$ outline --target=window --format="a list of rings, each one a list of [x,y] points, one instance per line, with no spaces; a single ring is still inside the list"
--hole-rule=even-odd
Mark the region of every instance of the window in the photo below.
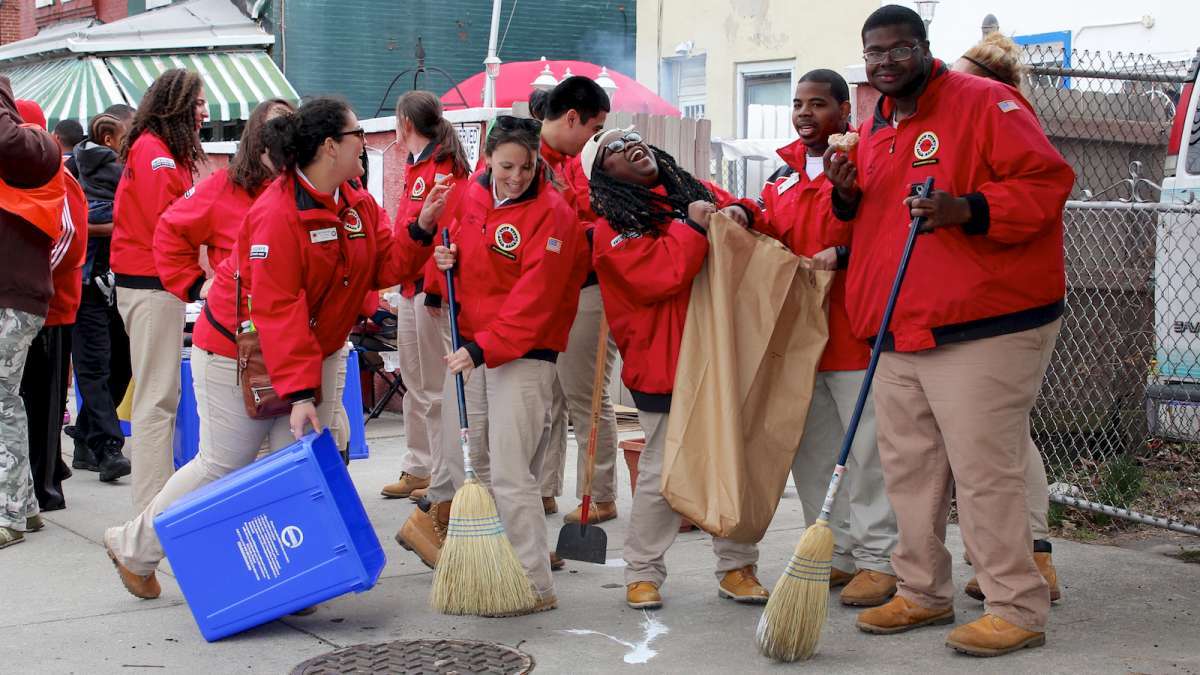
[[[791,136],[790,112],[794,83],[794,60],[737,64],[737,135],[742,138],[787,138]]]
[[[35,0],[35,8],[39,8],[51,6],[53,4],[53,0]]]
[[[661,95],[682,111],[684,117],[698,119],[704,117],[706,106],[706,55],[692,55],[662,59],[662,78]]]

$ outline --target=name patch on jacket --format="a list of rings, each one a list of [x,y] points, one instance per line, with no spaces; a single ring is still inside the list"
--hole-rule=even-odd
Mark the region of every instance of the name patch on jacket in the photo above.
[[[636,239],[642,237],[641,233],[632,232],[630,233],[623,233],[619,234],[612,239],[610,243],[610,247],[614,247],[626,240]]]
[[[781,195],[789,189],[798,184],[800,179],[798,173],[794,173],[787,177],[776,182],[776,193]]]
[[[323,243],[336,240],[338,235],[336,228],[331,227],[322,229],[309,231],[310,241],[315,244],[319,243]]]
[[[258,259],[265,259],[268,257],[269,249],[269,245],[252,245],[250,248],[249,259],[253,260]]]
[[[156,171],[163,168],[174,169],[176,168],[176,163],[174,159],[170,157],[159,157],[152,160],[151,165],[152,170]]]
[[[183,199],[190,199],[194,194],[196,190],[196,186],[194,186],[185,191],[183,195]]]

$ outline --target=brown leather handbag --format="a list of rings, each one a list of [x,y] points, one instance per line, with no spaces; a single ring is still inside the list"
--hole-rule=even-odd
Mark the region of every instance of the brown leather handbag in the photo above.
[[[240,317],[241,282],[240,273],[235,272],[236,286],[235,335],[217,322],[206,304],[204,310],[210,322],[218,332],[235,343],[237,350],[237,368],[238,380],[242,389],[244,405],[247,415],[253,419],[270,419],[289,414],[291,410],[291,403],[279,396],[272,385],[263,354],[258,330],[242,331]],[[319,386],[315,393],[315,404],[319,405],[321,401],[321,392]]]

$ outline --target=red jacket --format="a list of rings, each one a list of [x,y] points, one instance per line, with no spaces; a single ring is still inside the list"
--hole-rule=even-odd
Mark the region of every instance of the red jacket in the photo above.
[[[294,400],[308,396],[321,385],[321,361],[341,348],[357,319],[361,301],[368,290],[389,287],[424,264],[433,247],[413,240],[407,231],[394,238],[375,200],[366,191],[342,184],[338,203],[308,187],[295,173],[286,172],[269,185],[250,208],[238,237],[234,255],[218,269],[206,303],[205,317],[195,323],[194,344],[207,351],[235,359],[236,349],[231,335],[235,328],[236,269],[241,277],[242,300],[238,316],[241,321],[251,319],[260,336],[264,356],[274,389],[280,396]]]
[[[592,209],[590,203],[590,193],[588,180],[582,171],[581,161],[578,156],[568,156],[553,149],[543,140],[540,146],[541,157],[550,168],[553,176],[553,182],[577,216],[579,227],[587,238],[589,245],[593,233],[594,223],[598,217]],[[597,283],[595,273],[592,267],[590,254],[583,260],[587,272],[583,286],[589,286]]]
[[[160,217],[174,201],[193,186],[193,174],[171,155],[164,141],[153,133],[147,131],[142,133],[132,147],[115,195],[110,267],[118,277],[118,285],[146,288],[161,288],[153,252],[154,235]]]
[[[82,284],[82,269],[86,258],[88,205],[83,189],[75,178],[68,172],[64,171],[64,185],[66,192],[66,201],[62,216],[62,234],[51,254],[52,275],[54,294],[50,301],[48,314],[45,323],[46,327],[74,324],[81,298]]]
[[[456,184],[447,196],[447,204],[442,214],[454,214],[456,209],[455,205],[463,191],[462,184],[470,177],[466,174],[456,172],[453,157],[448,157],[438,162],[435,157],[440,147],[431,141],[422,152],[415,158],[410,154],[408,158],[395,221],[397,228],[405,228],[417,221],[426,197],[439,178],[446,176]],[[423,288],[423,280],[426,275],[423,270],[411,278],[403,279],[400,291],[404,297],[411,298]],[[430,259],[429,274],[436,276],[438,272]],[[450,219],[444,215],[443,220],[448,223]]]
[[[604,217],[596,221],[593,242],[593,262],[600,284],[605,313],[623,360],[622,379],[631,392],[639,410],[668,413],[693,279],[700,270],[708,251],[707,234],[697,225],[679,219],[660,226],[658,236],[627,235],[616,232]],[[705,182],[720,209],[736,203],[744,207],[754,226],[758,219],[752,215],[759,212],[753,201],[736,199],[716,185]]]
[[[782,242],[796,254],[810,257],[830,246],[824,242],[829,238],[829,231],[840,229],[832,214],[832,185],[823,174],[809,180],[806,170],[806,146],[798,140],[777,151],[786,164],[765,184],[761,197],[764,206],[763,219],[755,224],[755,229]],[[846,308],[846,275],[844,271],[835,272],[829,298],[829,339],[819,365],[819,371],[849,371],[866,369],[871,351],[866,342],[853,336]]]
[[[525,194],[495,208],[489,171],[473,175],[465,190],[451,228],[452,240],[457,244],[459,260],[455,268],[457,301],[460,305],[459,326],[465,345],[477,364],[496,367],[523,357],[555,361],[556,354],[565,350],[578,303],[579,290],[583,281],[587,248],[572,210],[540,171]]]
[[[935,188],[969,200],[972,217],[966,225],[940,228],[918,238],[884,346],[903,352],[925,350],[944,344],[1016,332],[1047,324],[1062,315],[1065,290],[1062,211],[1075,179],[1073,171],[1047,139],[1029,104],[1017,90],[994,81],[949,71],[936,60],[930,82],[920,97],[917,113],[892,127],[892,100],[883,97],[872,119],[865,120],[860,129],[859,180],[864,192],[850,226],[850,257],[847,281],[847,305],[854,334],[865,339],[877,334],[911,219],[902,203],[913,186],[933,175]],[[845,243],[845,232],[829,243]]]
[[[220,169],[187,191],[164,212],[154,233],[154,255],[157,272],[164,288],[186,302],[196,301],[207,276],[199,263],[199,248],[206,245],[209,264],[214,271],[231,254],[238,232],[246,215],[254,201],[254,196],[231,180],[227,169]]]

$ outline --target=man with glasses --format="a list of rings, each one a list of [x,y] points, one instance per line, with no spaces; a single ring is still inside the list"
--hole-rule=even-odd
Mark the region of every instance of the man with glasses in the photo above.
[[[857,161],[832,150],[826,152],[827,175],[835,185],[833,212],[848,225],[827,244],[848,244],[847,307],[853,333],[864,341],[876,335],[911,218],[924,217],[927,234],[918,239],[879,362],[874,387],[879,446],[887,493],[897,516],[900,539],[892,555],[899,591],[889,603],[860,613],[857,626],[866,633],[887,634],[954,622],[951,557],[944,545],[951,495],[956,495],[962,536],[987,600],[984,616],[949,633],[947,646],[974,656],[994,656],[1044,644],[1050,592],[1033,559],[1024,482],[1026,425],[1059,331],[1065,292],[1062,209],[1073,184],[1073,171],[1048,141],[1023,95],[1009,86],[952,72],[931,56],[923,22],[911,9],[889,4],[867,18],[862,33],[868,81],[883,94],[872,117],[862,123]],[[935,191],[925,198],[910,197],[912,187],[933,176]]]

